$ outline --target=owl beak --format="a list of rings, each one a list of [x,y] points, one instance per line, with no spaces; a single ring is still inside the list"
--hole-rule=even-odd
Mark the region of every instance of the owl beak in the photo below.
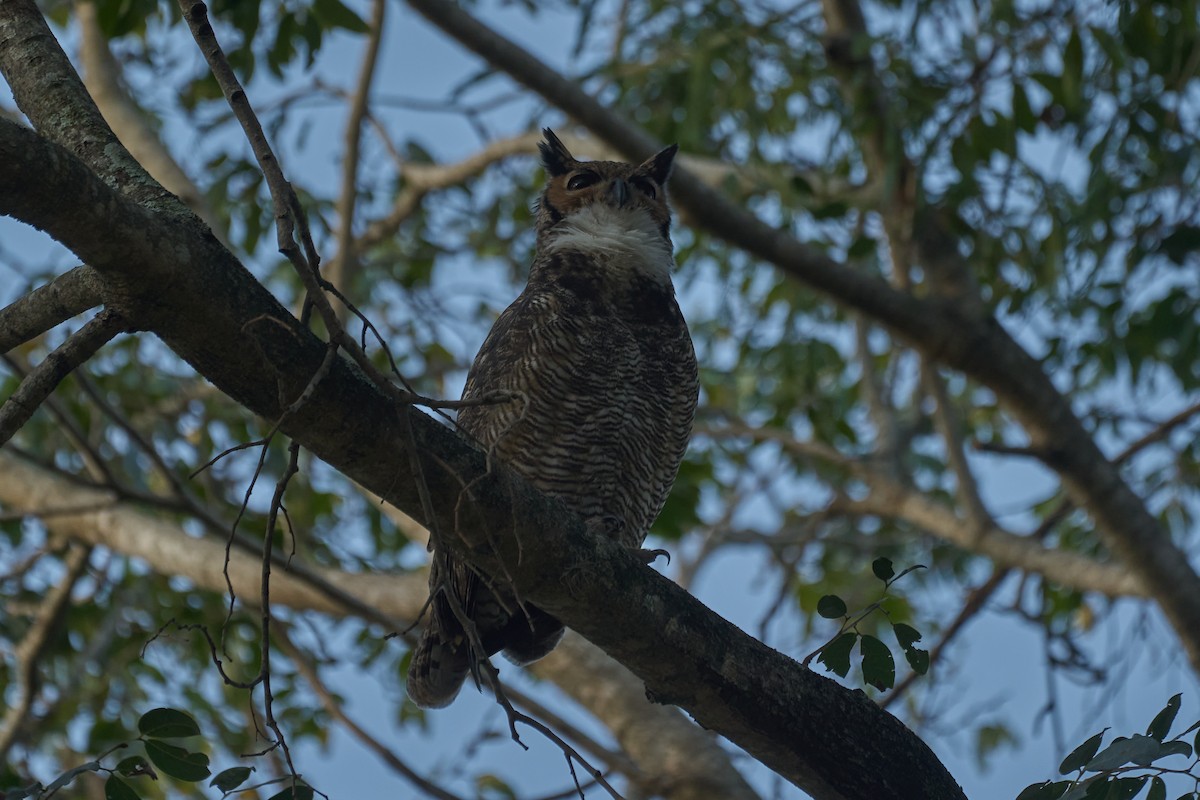
[[[607,192],[607,198],[609,203],[618,207],[622,207],[628,204],[632,197],[631,187],[623,178],[617,178],[610,183]]]

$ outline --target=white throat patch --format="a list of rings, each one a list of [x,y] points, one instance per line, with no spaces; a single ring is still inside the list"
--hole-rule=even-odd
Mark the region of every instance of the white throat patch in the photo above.
[[[547,254],[563,250],[571,250],[596,256],[611,267],[651,278],[657,282],[665,284],[670,282],[670,274],[675,265],[671,248],[647,213],[633,209],[617,208],[600,202],[585,207],[567,216],[557,227],[542,249]]]

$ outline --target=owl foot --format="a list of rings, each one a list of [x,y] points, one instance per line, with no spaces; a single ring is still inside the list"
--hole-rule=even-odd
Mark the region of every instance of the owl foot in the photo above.
[[[649,565],[653,563],[660,557],[665,557],[669,566],[672,557],[666,549],[648,549],[640,548],[633,551],[645,564]]]
[[[586,520],[586,526],[589,533],[611,539],[615,539],[625,528],[624,520],[614,515],[605,515],[597,517],[593,517]]]

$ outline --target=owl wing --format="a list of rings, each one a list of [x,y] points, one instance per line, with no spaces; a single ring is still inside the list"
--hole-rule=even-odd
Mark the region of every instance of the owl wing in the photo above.
[[[518,664],[534,661],[551,651],[563,634],[562,624],[536,607],[519,605],[510,592],[490,586],[471,566],[436,548],[430,572],[430,585],[435,594],[432,605],[432,620],[419,644],[410,669],[410,687],[416,673],[417,687],[424,705],[450,703],[464,679],[475,668],[476,662],[470,656],[470,644],[449,598],[437,589],[451,593],[465,616],[473,622],[487,656],[503,648],[508,656]],[[500,315],[481,348],[468,375],[462,399],[477,399],[502,390],[524,395],[537,388],[531,385],[528,377],[537,370],[537,341],[544,337],[542,322],[553,315],[544,303],[523,293]],[[508,429],[521,419],[524,408],[523,399],[466,407],[459,412],[458,427],[490,451]]]

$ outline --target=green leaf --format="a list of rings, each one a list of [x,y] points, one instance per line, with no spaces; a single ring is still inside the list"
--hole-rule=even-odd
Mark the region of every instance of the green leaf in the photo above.
[[[252,767],[246,767],[240,766],[226,769],[216,775],[212,780],[209,785],[217,788],[223,792],[228,792],[244,783],[255,769]]]
[[[1013,121],[1017,128],[1027,133],[1032,133],[1036,130],[1038,121],[1029,102],[1028,95],[1023,84],[1018,83],[1013,86],[1013,95],[1012,99],[1013,109]]]
[[[848,259],[853,260],[859,260],[874,255],[878,250],[878,242],[870,237],[865,235],[856,237],[848,249],[847,254]]]
[[[882,581],[886,582],[894,576],[895,572],[891,559],[881,557],[876,559],[872,563],[872,570],[875,576]]]
[[[106,780],[104,788],[105,800],[140,800],[140,796],[125,782],[115,775],[112,775]]]
[[[1166,705],[1154,718],[1146,730],[1146,735],[1161,742],[1166,738],[1180,708],[1182,694],[1178,693],[1171,697]]]
[[[1108,792],[1104,796],[1106,800],[1130,800],[1138,794],[1148,781],[1149,776],[1140,776],[1136,777],[1118,777],[1111,781]]]
[[[922,634],[912,626],[904,623],[893,624],[893,631],[901,648],[908,649],[914,642],[918,641],[922,638]]]
[[[1101,772],[1115,769],[1130,763],[1146,766],[1163,755],[1161,742],[1144,735],[1135,735],[1128,738],[1118,738],[1111,744],[1088,762],[1085,768],[1089,771]]]
[[[352,10],[345,5],[339,0],[315,0],[312,7],[313,13],[324,26],[332,28],[339,27],[357,33],[367,33],[369,29],[368,25]]]
[[[479,797],[484,800],[517,800],[517,796],[509,785],[496,775],[486,773],[477,777],[476,782]]]
[[[1107,727],[1103,731],[1091,737],[1075,749],[1062,761],[1059,767],[1060,774],[1065,775],[1080,770],[1089,763],[1098,751],[1104,735],[1108,731]]]
[[[1171,755],[1182,755],[1189,758],[1193,755],[1193,747],[1186,742],[1178,741],[1170,741],[1161,744],[1156,760]]]
[[[312,788],[302,784],[297,784],[296,786],[287,788],[269,798],[269,800],[313,800],[314,793]]]
[[[981,768],[986,768],[988,757],[1002,747],[1014,748],[1018,743],[1016,738],[1006,726],[998,724],[984,724],[976,732],[976,759]]]
[[[903,649],[906,659],[913,671],[919,675],[925,675],[928,671],[930,664],[930,656],[929,651],[920,648],[912,647]]]
[[[115,771],[121,775],[128,777],[132,777],[142,775],[148,775],[156,779],[157,777],[149,763],[141,756],[130,756],[120,761],[115,767]]]
[[[863,674],[865,682],[880,690],[890,689],[894,684],[896,671],[894,658],[888,647],[879,639],[870,635],[863,635],[861,643],[862,663]]]
[[[843,201],[835,200],[823,204],[811,210],[812,216],[818,220],[824,220],[840,218],[846,216],[850,210],[849,204]]]
[[[163,773],[180,780],[194,782],[203,780],[211,774],[208,764],[210,759],[204,753],[192,753],[182,748],[151,739],[145,742],[146,752],[150,759]]]
[[[92,751],[100,751],[115,743],[132,738],[127,730],[119,721],[108,719],[100,719],[95,722],[88,735],[87,748]]]
[[[1163,239],[1157,247],[1157,252],[1162,254],[1178,265],[1183,265],[1188,256],[1200,250],[1200,227],[1185,224],[1178,227]]]
[[[186,737],[200,735],[200,730],[193,718],[184,712],[169,708],[156,708],[144,714],[138,721],[138,727],[142,735],[153,739]]]
[[[829,594],[823,596],[818,600],[817,607],[817,613],[822,617],[828,619],[837,619],[845,616],[847,612],[847,608],[845,603],[841,598],[836,595]]]
[[[1033,784],[1027,787],[1018,795],[1017,800],[1058,800],[1067,790],[1071,785],[1071,781],[1047,782]]]
[[[1073,28],[1064,50],[1063,59],[1062,89],[1060,101],[1070,115],[1078,114],[1082,110],[1084,70],[1084,56],[1082,42],[1078,29]]]
[[[1166,796],[1166,785],[1161,777],[1156,776],[1151,779],[1151,785],[1146,800],[1165,800]]]
[[[818,661],[825,664],[828,670],[842,677],[848,674],[850,666],[850,653],[858,637],[855,632],[847,631],[824,647],[818,657]]]

